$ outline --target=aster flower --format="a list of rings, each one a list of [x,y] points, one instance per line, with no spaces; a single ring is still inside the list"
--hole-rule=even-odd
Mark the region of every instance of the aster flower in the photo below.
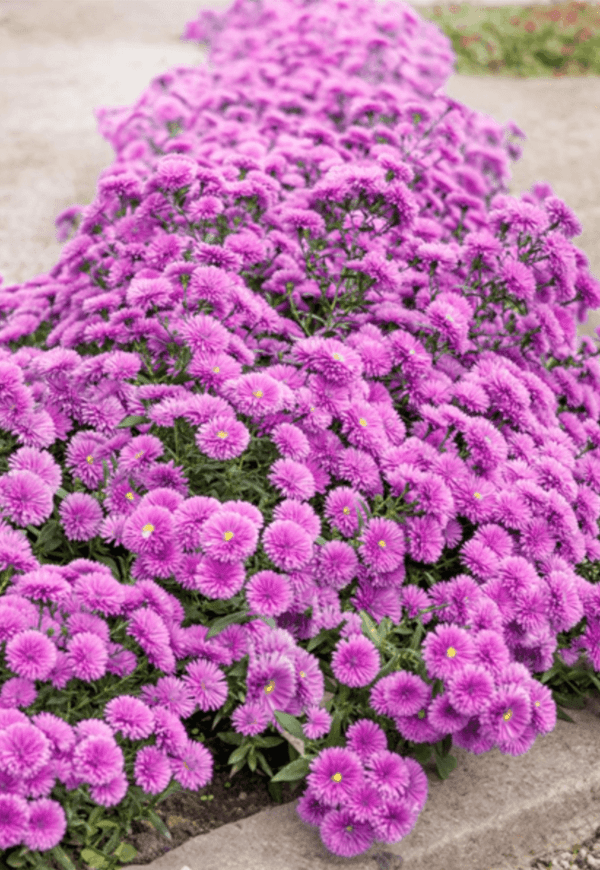
[[[467,664],[471,663],[474,659],[475,649],[472,638],[466,630],[452,625],[438,625],[435,630],[426,636],[423,642],[423,650],[422,655],[428,671],[429,678],[447,679]]]
[[[101,678],[106,672],[108,660],[108,652],[105,642],[99,637],[91,632],[85,631],[75,635],[68,644],[68,653],[74,676],[86,681],[96,680]]]
[[[334,540],[326,543],[317,550],[317,562],[316,571],[318,579],[325,585],[332,586],[337,592],[354,579],[357,572],[359,563],[355,550],[346,542]]]
[[[296,807],[296,811],[304,823],[314,826],[319,826],[330,811],[331,807],[325,805],[320,802],[311,791],[308,787],[298,801]]]
[[[153,665],[166,673],[172,673],[175,669],[175,658],[170,646],[169,632],[160,616],[151,609],[140,607],[132,613],[127,631],[137,642]]]
[[[155,687],[155,695],[156,699],[155,703],[166,709],[183,719],[187,718],[194,712],[196,705],[188,687],[181,679],[172,676],[160,677]]]
[[[309,739],[318,739],[328,734],[332,723],[332,718],[326,709],[318,707],[311,706],[306,709],[307,722],[302,726],[305,736]]]
[[[275,461],[271,467],[271,471],[268,478],[272,485],[283,493],[286,498],[294,499],[300,501],[307,500],[313,497],[316,491],[314,478],[306,465],[289,458],[283,458]]]
[[[335,677],[341,682],[354,688],[368,685],[376,676],[380,668],[380,655],[374,644],[367,638],[361,635],[357,635],[344,640],[340,640],[337,645],[332,657],[331,666]]]
[[[358,720],[347,729],[346,736],[348,748],[352,749],[359,757],[363,763],[367,763],[372,755],[387,748],[387,738],[385,733],[381,727],[376,723],[370,720],[364,718]]]
[[[530,723],[532,714],[532,703],[529,695],[525,688],[512,684],[494,691],[486,710],[481,713],[479,717],[486,734],[493,738],[498,742],[510,741],[522,735],[525,730]]]
[[[0,707],[18,707],[26,708],[33,704],[37,696],[37,692],[35,684],[32,680],[16,677],[5,681],[0,692]]]
[[[33,680],[43,680],[47,679],[57,661],[57,650],[55,644],[45,635],[35,629],[30,629],[21,632],[8,641],[5,652],[7,666],[21,678]]]
[[[271,434],[271,438],[279,451],[283,457],[291,459],[296,462],[300,462],[308,457],[310,450],[310,444],[305,434],[299,427],[289,423],[281,423],[274,428]]]
[[[361,821],[348,809],[332,809],[325,817],[319,828],[322,841],[327,848],[335,854],[345,857],[352,857],[364,852],[372,845],[375,838],[372,825],[367,821]]]
[[[91,736],[82,740],[75,749],[73,756],[74,772],[84,781],[93,785],[105,785],[117,776],[123,772],[124,762],[123,754],[121,749],[112,738],[101,736]]]
[[[269,710],[274,709],[284,710],[296,692],[297,684],[297,678],[294,666],[290,660],[285,654],[277,652],[271,652],[250,659],[246,678],[247,690],[246,702],[258,701]]]
[[[28,833],[30,813],[28,801],[16,795],[0,795],[0,849],[5,849],[22,844],[24,838]]]
[[[415,826],[419,814],[415,805],[404,799],[393,798],[385,801],[383,806],[375,810],[372,824],[377,839],[385,843],[396,843],[408,835]]]
[[[80,601],[91,610],[96,610],[106,616],[115,616],[120,614],[125,595],[123,587],[110,573],[97,571],[92,573],[86,574],[76,580],[73,588]]]
[[[122,471],[129,472],[146,467],[163,455],[163,445],[159,438],[151,435],[140,435],[130,440],[121,450],[119,454],[119,467]]]
[[[374,753],[368,759],[365,776],[366,780],[374,784],[385,799],[403,796],[409,781],[409,773],[404,761],[400,755],[385,748]]]
[[[134,553],[156,553],[160,554],[166,541],[172,538],[174,534],[174,529],[172,515],[168,509],[154,505],[140,505],[126,520],[123,527],[122,544]]]
[[[66,832],[67,822],[64,810],[58,802],[45,797],[29,803],[29,820],[28,827],[23,839],[25,845],[32,850],[46,851],[59,844]]]
[[[277,567],[285,571],[296,570],[306,565],[312,556],[313,546],[310,538],[307,532],[295,522],[288,520],[275,520],[264,531],[262,537],[263,548],[269,558]]]
[[[217,710],[227,700],[228,688],[223,672],[212,662],[202,658],[188,664],[183,680],[188,689],[193,700],[197,703],[201,710]]]
[[[481,665],[465,665],[462,669],[451,677],[448,682],[448,697],[449,701],[457,712],[471,717],[477,715],[486,709],[494,689],[494,681],[486,669]]]
[[[363,784],[354,789],[346,800],[345,805],[355,816],[361,822],[370,821],[373,817],[376,809],[382,806],[383,802],[383,796],[373,782],[366,780]]]
[[[255,372],[243,375],[224,384],[223,391],[226,398],[230,400],[236,409],[243,414],[254,417],[262,417],[266,415],[275,413],[281,409],[283,400],[283,391],[280,383],[268,374],[260,372]]]
[[[37,526],[50,517],[53,509],[53,494],[51,489],[38,475],[26,470],[12,471],[0,477],[0,504],[6,514],[16,525],[24,527],[30,524]]]
[[[336,747],[328,747],[320,752],[318,756],[310,761],[310,772],[306,777],[308,786],[318,799],[324,804],[334,807],[340,802],[345,801],[352,791],[365,780],[363,767],[358,755],[348,748]]]
[[[186,789],[197,790],[211,782],[213,770],[213,759],[209,751],[200,743],[188,739],[184,749],[176,757],[172,757],[170,761],[175,779]]]
[[[247,582],[245,592],[247,600],[253,614],[269,617],[277,616],[286,611],[291,603],[293,595],[288,577],[269,570],[263,570],[253,575]]]
[[[377,571],[388,572],[398,567],[403,560],[406,549],[402,527],[393,521],[378,517],[369,520],[361,538],[360,552],[365,563]]]
[[[50,742],[42,731],[29,722],[18,721],[5,727],[0,733],[0,767],[8,773],[17,775],[21,777],[34,775],[50,761]]]
[[[137,752],[134,768],[134,776],[136,784],[147,794],[157,795],[165,789],[171,780],[172,774],[171,764],[167,756],[155,746],[145,746]]]
[[[223,461],[240,456],[248,446],[250,442],[250,434],[245,425],[233,417],[220,416],[200,426],[195,438],[196,444],[201,452],[211,458]]]
[[[101,806],[110,807],[117,806],[125,796],[129,789],[129,782],[124,773],[120,773],[109,781],[101,785],[89,785],[90,798],[97,804]]]
[[[62,501],[59,508],[59,515],[64,528],[66,537],[70,540],[88,541],[99,533],[100,525],[104,517],[102,508],[96,499],[90,494],[79,492],[74,492],[66,496]]]
[[[245,577],[245,570],[242,562],[232,563],[228,561],[224,561],[204,555],[196,568],[194,588],[206,597],[213,599],[229,599],[238,593],[243,588]]]
[[[123,736],[135,740],[148,737],[153,733],[154,719],[152,711],[138,698],[128,695],[119,695],[106,704],[104,710],[104,717],[114,732],[121,732]]]
[[[201,533],[201,545],[207,555],[222,562],[229,563],[242,562],[254,553],[258,540],[258,531],[254,523],[237,512],[226,509],[222,509],[204,523]]]
[[[307,532],[312,542],[321,534],[321,521],[310,504],[292,499],[286,499],[275,506],[273,512],[273,520],[289,520],[295,523]]]
[[[293,644],[291,650],[294,661],[294,667],[297,678],[297,687],[295,696],[303,707],[314,706],[318,704],[323,697],[324,687],[324,678],[320,666],[319,659],[313,654]]]
[[[75,736],[72,728],[69,724],[59,717],[49,712],[43,712],[33,716],[32,721],[46,736],[50,741],[54,750],[61,753],[67,753],[72,749],[75,743]]]
[[[270,717],[264,706],[257,702],[246,702],[235,709],[231,716],[231,721],[235,731],[246,736],[254,736],[263,732],[269,723]]]
[[[461,713],[453,707],[446,693],[443,693],[435,698],[430,702],[428,713],[430,723],[441,733],[450,734],[462,729],[468,722],[469,716]]]
[[[430,687],[417,675],[404,670],[400,670],[388,675],[376,684],[384,687],[384,698],[387,705],[388,715],[395,716],[415,715],[428,701],[430,694]]]
[[[8,461],[9,471],[15,471],[26,470],[37,474],[51,490],[54,494],[60,486],[62,481],[62,473],[60,467],[53,458],[47,451],[40,450],[34,447],[22,447],[8,457]]]

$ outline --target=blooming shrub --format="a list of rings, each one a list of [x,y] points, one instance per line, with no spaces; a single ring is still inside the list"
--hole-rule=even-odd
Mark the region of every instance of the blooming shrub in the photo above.
[[[214,725],[229,718],[234,771],[247,762],[279,781],[307,782],[297,811],[335,855],[356,856],[377,840],[392,844],[411,832],[427,799],[427,779],[421,766],[432,754],[443,778],[453,770],[452,743],[478,754],[495,747],[519,756],[556,723],[553,691],[584,650],[593,669],[598,668],[600,619],[594,565],[600,556],[599,369],[592,340],[577,341],[575,322],[600,303],[600,288],[571,239],[581,231],[578,220],[545,184],[517,199],[506,194],[509,159],[520,156],[507,131],[439,93],[453,62],[447,39],[404,4],[338,0],[239,1],[221,17],[206,11],[186,28],[186,39],[211,42],[213,68],[177,68],[156,79],[134,108],[98,111],[100,130],[115,148],[116,162],[100,178],[94,204],[68,209],[57,221],[65,248],[51,273],[0,292],[0,472],[0,643],[0,843],[13,865],[113,867],[134,857],[123,840],[134,817],[162,826],[154,807],[176,788],[199,789],[212,778],[212,757],[183,724],[197,711],[215,711]],[[302,738],[304,752],[274,774],[259,747],[268,728]]]

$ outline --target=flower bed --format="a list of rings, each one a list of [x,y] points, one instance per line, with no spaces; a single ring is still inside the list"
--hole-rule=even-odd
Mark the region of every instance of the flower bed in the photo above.
[[[356,856],[376,841],[397,842],[413,828],[428,796],[423,766],[432,756],[442,778],[455,767],[451,743],[478,754],[493,748],[518,756],[554,727],[558,709],[598,682],[594,672],[573,667],[582,652],[598,668],[599,398],[600,372],[592,339],[577,341],[575,321],[600,304],[600,287],[571,239],[582,230],[576,218],[545,184],[516,200],[505,192],[517,127],[503,128],[439,93],[453,62],[447,38],[403,4],[240,0],[222,17],[206,11],[186,29],[186,38],[211,42],[211,68],[177,68],[156,79],[134,107],[97,111],[101,133],[115,146],[116,162],[101,175],[94,204],[69,209],[56,220],[65,245],[57,266],[48,274],[0,292],[0,508],[0,640],[3,652],[0,699],[0,843],[10,867],[114,868],[136,857],[126,840],[133,822],[145,819],[166,832],[155,807],[178,789],[201,790],[211,781],[213,758],[194,732],[194,716],[209,713],[232,749],[229,764],[268,774],[273,799],[282,799],[281,783],[308,783],[297,809],[335,855]],[[269,764],[286,733],[290,738],[289,763]]]

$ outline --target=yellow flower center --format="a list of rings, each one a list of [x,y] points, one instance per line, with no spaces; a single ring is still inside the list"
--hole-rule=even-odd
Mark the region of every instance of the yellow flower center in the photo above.
[[[378,545],[381,547],[385,548],[386,547],[386,543],[384,540],[380,540],[379,542],[378,540]]]
[[[92,464],[94,461],[94,459],[92,455],[88,455],[85,460],[89,463],[87,464]]]
[[[204,682],[205,681],[201,681],[201,686],[203,691],[204,690],[205,692],[206,688]]]
[[[449,647],[447,651],[447,657],[452,658],[456,657],[456,649],[452,647]]]
[[[253,394],[255,397],[259,398],[263,396],[263,393],[261,389],[254,391]]]
[[[217,433],[217,437],[218,437],[222,439],[228,437],[228,433],[223,430],[221,430]]]
[[[505,721],[509,721],[512,717],[512,711],[510,708],[504,715],[503,713],[503,717]]]
[[[409,355],[414,355],[415,353],[414,349],[410,349],[409,351]]]
[[[134,494],[131,492],[127,492],[125,496],[128,500],[133,500],[134,498]]]
[[[234,533],[231,531],[226,531],[224,534],[224,540],[227,541],[231,540],[234,536]]]
[[[343,509],[343,513],[346,515],[349,514],[350,510],[349,507],[345,506]]]
[[[536,701],[535,704],[536,707],[539,707],[540,705],[540,701]]]
[[[365,427],[367,426],[367,422],[365,418],[361,417],[359,420],[359,424],[363,427]]]
[[[305,672],[301,670],[299,673],[301,677],[305,677],[306,676]]]
[[[142,450],[135,455],[135,459],[137,459],[141,458],[144,454],[144,452],[146,451]]]
[[[275,686],[275,682],[271,679],[265,686],[264,688],[266,693],[270,693],[274,690]]]
[[[147,539],[150,535],[155,529],[154,524],[153,526],[150,522],[143,527],[142,532],[142,537]]]
[[[220,367],[218,366],[213,367],[213,373],[219,373],[220,371]]]
[[[341,782],[342,780],[342,774],[338,772],[334,774],[333,774],[331,778],[333,781],[337,782]]]
[[[474,495],[475,498],[480,499],[482,498],[481,494],[479,492],[475,492]]]
[[[309,410],[312,412],[316,409],[315,408],[314,406],[310,406]]]
[[[343,357],[338,353],[334,353],[333,355],[333,359],[337,361],[343,361]]]
[[[349,825],[345,827],[348,832],[352,832],[353,828],[353,826],[352,825]]]

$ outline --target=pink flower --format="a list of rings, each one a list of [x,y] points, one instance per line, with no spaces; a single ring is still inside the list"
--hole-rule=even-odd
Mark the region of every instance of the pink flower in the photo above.
[[[86,681],[96,680],[101,678],[107,672],[108,654],[107,646],[101,638],[89,631],[85,631],[75,635],[69,643],[68,648],[69,661],[72,666],[74,676]]]
[[[288,458],[275,460],[271,468],[268,480],[288,498],[300,501],[312,498],[315,494],[315,484],[313,476],[307,467],[301,463]]]
[[[66,537],[70,540],[84,541],[89,540],[99,534],[100,525],[104,517],[102,508],[96,499],[88,493],[74,492],[65,497],[59,506],[59,513],[65,532]]]
[[[237,512],[224,509],[219,511],[204,523],[201,533],[201,546],[209,556],[222,562],[229,563],[242,562],[254,553],[258,540],[258,531],[254,523]]]
[[[138,698],[128,695],[119,695],[106,704],[104,714],[107,721],[115,733],[120,731],[124,737],[134,740],[148,737],[152,734],[154,725],[154,717],[152,711]]]
[[[312,556],[313,546],[310,538],[307,532],[295,522],[288,520],[275,520],[264,530],[262,538],[263,549],[274,564],[285,571],[296,570],[307,564]]]
[[[394,521],[378,517],[370,519],[361,537],[360,551],[363,559],[367,565],[379,572],[391,572],[402,563],[406,549],[402,527]]]
[[[171,781],[172,773],[171,763],[166,755],[154,746],[146,746],[138,751],[134,767],[134,775],[136,784],[148,794],[156,795],[163,791]]]
[[[57,661],[57,650],[55,645],[45,634],[35,629],[30,629],[19,633],[6,643],[6,661],[9,668],[20,677],[32,680],[43,680],[47,679]]]
[[[67,823],[65,812],[62,807],[57,801],[46,798],[29,802],[29,822],[27,831],[24,836],[23,840],[26,846],[32,850],[47,851],[60,843],[66,833]]]

